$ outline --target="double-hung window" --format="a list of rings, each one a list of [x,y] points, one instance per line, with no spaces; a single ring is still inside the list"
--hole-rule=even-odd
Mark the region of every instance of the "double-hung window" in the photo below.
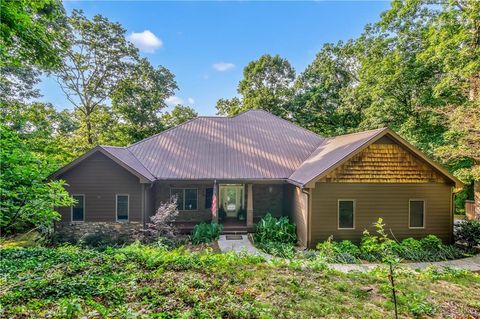
[[[72,197],[76,202],[72,205],[71,210],[71,218],[72,222],[75,222],[84,221],[85,207],[85,195],[72,195]]]
[[[425,201],[421,199],[413,199],[409,200],[409,228],[425,228]]]
[[[338,201],[338,229],[354,229],[355,227],[355,200],[347,199],[341,199],[339,200]]]
[[[117,194],[116,197],[116,217],[117,221],[128,221],[129,219],[129,195],[127,194]]]
[[[198,204],[198,190],[193,188],[172,188],[171,191],[171,196],[175,196],[177,199],[177,206],[179,210],[197,210]]]

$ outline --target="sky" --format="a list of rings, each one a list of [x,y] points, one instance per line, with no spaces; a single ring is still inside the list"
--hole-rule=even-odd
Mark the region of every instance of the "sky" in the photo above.
[[[120,22],[127,31],[126,35],[139,49],[142,56],[148,58],[154,66],[162,65],[168,68],[175,76],[179,89],[168,101],[169,106],[179,103],[193,107],[201,115],[214,115],[216,101],[221,98],[231,98],[237,95],[237,86],[243,75],[243,69],[250,61],[258,59],[262,54],[278,54],[289,61],[299,75],[312,62],[316,54],[325,43],[343,41],[359,36],[366,24],[378,21],[381,13],[389,8],[389,1],[331,1],[295,2],[204,1],[200,2],[128,1],[63,1],[68,14],[74,9],[82,9],[88,17],[100,14],[115,22]],[[52,103],[59,109],[72,108],[54,78],[43,78],[40,87],[43,101]]]

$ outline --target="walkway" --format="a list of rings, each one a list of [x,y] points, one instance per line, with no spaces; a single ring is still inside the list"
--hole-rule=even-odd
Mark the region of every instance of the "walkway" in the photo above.
[[[271,260],[272,256],[262,252],[255,248],[248,238],[249,235],[243,234],[241,235],[220,235],[218,242],[219,247],[222,252],[234,251],[238,253],[247,253],[253,255],[262,256],[267,260]]]
[[[252,245],[247,235],[221,235],[218,241],[219,248],[223,252],[234,251],[238,253],[246,253],[254,255],[263,256],[267,261],[274,257],[261,251],[260,251]],[[403,263],[400,264],[401,267],[407,267],[416,270],[422,270],[428,267],[435,267],[440,269],[445,268],[458,268],[478,272],[480,272],[480,254],[475,256],[467,258],[455,260],[436,262],[425,262]],[[330,268],[343,272],[358,271],[365,272],[378,267],[382,267],[386,265],[375,263],[369,264],[328,264]]]
[[[410,268],[414,270],[422,270],[428,267],[435,267],[439,269],[448,268],[456,268],[468,270],[476,272],[480,272],[480,255],[475,256],[462,259],[445,261],[435,262],[424,262],[402,263],[399,265],[402,267],[406,267]],[[380,264],[329,264],[329,267],[336,270],[344,272],[355,271],[359,271],[364,272],[372,269],[378,267],[382,267],[386,265]]]

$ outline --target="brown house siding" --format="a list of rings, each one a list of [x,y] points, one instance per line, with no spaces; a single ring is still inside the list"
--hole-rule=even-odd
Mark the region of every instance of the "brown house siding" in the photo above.
[[[316,188],[312,190],[311,235],[310,246],[314,246],[317,242],[325,240],[332,234],[335,240],[341,240],[345,239],[358,241],[364,229],[372,230],[372,223],[382,217],[390,234],[390,229],[398,240],[409,237],[420,238],[432,233],[445,241],[450,241],[452,233],[451,190],[451,185],[435,183],[411,184],[401,184],[373,183],[369,184],[349,183],[317,183]],[[355,230],[337,230],[338,199],[352,199],[356,200],[355,215]],[[424,199],[426,208],[425,213],[425,229],[409,229],[409,199]]]
[[[143,221],[142,216],[142,187],[138,178],[101,153],[95,153],[71,169],[60,176],[58,178],[66,181],[69,186],[65,187],[70,194],[85,194],[85,209],[84,216],[86,222],[116,222],[116,194],[129,194],[129,221],[139,222]],[[60,207],[59,211],[62,217],[61,222],[71,222],[71,207]]]
[[[274,216],[282,216],[283,212],[283,194],[284,196],[283,188],[283,184],[253,184],[253,210],[254,222],[257,222],[264,216],[268,213],[270,213]]]
[[[154,187],[154,210],[158,209],[160,203],[164,203],[170,201],[171,192],[171,188],[193,188],[197,189],[197,210],[186,211],[180,211],[176,221],[183,222],[202,222],[204,221],[209,222],[211,219],[211,208],[205,208],[205,202],[206,188],[213,188],[213,182],[210,184],[205,184],[205,182],[198,182],[190,181],[188,182],[155,182]]]
[[[293,185],[285,185],[284,190],[285,213],[296,226],[298,242],[303,246],[307,245],[307,237],[308,218],[307,211],[308,207],[307,199],[307,195],[302,192],[301,188],[297,187]]]

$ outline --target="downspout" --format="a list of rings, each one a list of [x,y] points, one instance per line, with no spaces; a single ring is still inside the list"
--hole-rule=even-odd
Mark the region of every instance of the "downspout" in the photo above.
[[[303,194],[307,195],[307,208],[306,206],[307,214],[307,235],[306,242],[305,244],[307,248],[309,248],[311,239],[311,191],[310,189],[306,189],[302,187],[301,190]]]

